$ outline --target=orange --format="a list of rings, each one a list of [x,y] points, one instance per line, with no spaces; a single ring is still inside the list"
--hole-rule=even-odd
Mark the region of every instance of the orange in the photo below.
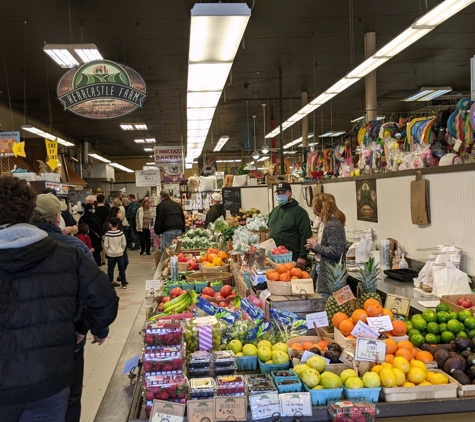
[[[407,328],[406,323],[400,320],[394,320],[393,322],[392,320],[393,329],[391,332],[392,335],[397,336],[401,336],[405,335],[407,331]]]
[[[418,351],[416,355],[416,359],[425,363],[425,364],[430,363],[434,361],[434,359],[431,353],[426,351]]]
[[[314,342],[308,341],[303,343],[302,342],[302,346],[304,350],[308,350],[312,347],[313,343]]]
[[[306,271],[302,271],[302,276],[301,278],[305,279],[309,279],[311,278],[310,274]]]
[[[337,312],[337,313],[333,315],[332,319],[332,323],[335,328],[339,328],[340,323],[344,320],[347,319],[348,319],[348,317],[345,313],[341,312]]]
[[[276,268],[276,271],[280,274],[285,273],[287,270],[285,264],[277,264],[275,270]]]
[[[386,353],[391,354],[395,354],[398,349],[397,343],[394,340],[390,339],[385,339],[384,341],[386,344]]]
[[[350,335],[352,330],[353,330],[355,325],[351,319],[346,319],[341,322],[339,326],[339,330],[341,331],[344,336],[346,336]]]
[[[366,311],[368,316],[371,317],[377,317],[382,315],[383,310],[382,306],[378,303],[371,303],[373,304],[369,304],[367,308],[364,310]]]
[[[388,309],[384,308],[383,309],[383,316],[386,315],[388,315],[389,316],[391,321],[393,321],[394,317],[393,312]]]
[[[363,308],[366,312],[367,311],[367,307],[371,304],[379,304],[381,303],[377,300],[373,298],[368,298],[364,303]]]
[[[291,277],[290,279],[290,274],[287,272],[283,273],[281,273],[279,277],[279,281],[283,281],[287,282],[290,281]]]
[[[266,278],[270,279],[269,278],[269,275],[275,272],[275,270],[273,269],[269,269],[266,273]]]
[[[351,318],[356,325],[358,321],[367,322],[367,318],[368,314],[363,310],[361,309],[357,309],[352,313]]]
[[[413,359],[412,352],[413,351],[403,348],[399,348],[396,353],[395,356],[401,356],[405,358],[406,360],[410,361]]]
[[[208,256],[206,255],[201,255],[200,258],[200,262],[203,263],[208,261]]]
[[[298,351],[302,351],[304,350],[302,345],[299,343],[293,343],[291,346],[292,349]]]
[[[294,267],[295,266],[291,263],[287,263],[285,264],[286,270],[291,271]]]
[[[268,279],[272,281],[279,281],[280,274],[277,271],[273,271],[273,272],[268,275],[270,276],[267,276]]]
[[[321,346],[323,349],[324,350],[328,347],[329,343],[329,342],[325,340],[322,340],[317,343],[317,344]]]
[[[314,347],[318,349],[323,352],[324,352],[326,348],[324,347],[318,343],[317,344],[313,344],[312,347],[312,348]]]
[[[386,363],[393,364],[393,363],[395,356],[394,354],[386,354],[385,361]]]
[[[408,340],[404,340],[398,343],[398,349],[403,348],[407,349],[412,352],[412,351],[414,348],[413,344]]]
[[[418,352],[419,351],[415,348],[413,348],[412,353],[413,358],[415,358]]]
[[[299,268],[292,268],[290,271],[291,276],[296,276],[297,278],[301,278],[302,276],[302,270]]]

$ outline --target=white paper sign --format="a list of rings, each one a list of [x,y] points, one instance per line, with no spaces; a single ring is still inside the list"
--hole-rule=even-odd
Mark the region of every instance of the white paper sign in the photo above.
[[[295,279],[291,280],[291,285],[292,293],[301,295],[309,294],[313,294],[314,292],[314,281],[311,279]]]
[[[150,416],[150,422],[161,422],[165,419],[171,422],[182,422],[184,419],[185,408],[185,404],[175,403],[159,400],[155,400],[154,399]]]
[[[300,416],[312,416],[312,405],[311,400],[310,393],[306,392],[304,393],[288,393],[280,394],[279,396],[281,407],[281,416],[293,416],[295,415]]]
[[[358,338],[356,346],[355,359],[357,360],[375,362],[382,362],[385,360],[386,352],[386,345],[384,341],[377,340],[364,338]]]
[[[214,412],[215,404],[214,399],[209,399],[207,400],[189,400],[187,403],[187,418],[189,422],[200,422],[204,419],[208,418],[210,422],[214,422]]]
[[[405,297],[391,294],[387,294],[384,308],[389,309],[393,314],[404,315],[406,316],[409,315],[410,307],[410,299]]]
[[[380,333],[393,330],[393,326],[390,318],[389,315],[382,315],[384,316],[374,317],[367,317],[367,322],[368,326]]]
[[[246,421],[248,413],[247,412],[247,402],[246,397],[233,397],[219,396],[215,398],[215,419],[223,421]]]
[[[277,392],[271,392],[262,394],[252,395],[249,397],[251,413],[253,421],[254,420],[267,418],[271,418],[273,414],[281,412],[280,405],[279,396]]]
[[[325,310],[321,312],[314,313],[310,314],[307,314],[306,317],[307,326],[310,330],[316,326],[318,328],[324,327],[328,327],[329,325],[328,320],[328,316]]]
[[[163,281],[161,280],[146,280],[146,284],[145,289],[147,297],[148,296],[154,296],[159,292],[163,285]]]
[[[357,370],[360,375],[364,374],[369,368],[372,362],[360,361],[356,361],[354,355],[355,357],[355,347],[351,345],[347,345],[341,354],[339,359],[343,362],[352,367],[356,365]]]
[[[314,356],[316,356],[318,355],[309,351],[304,351],[304,352],[300,361],[300,363],[304,363],[309,359]],[[331,361],[323,356],[321,356],[325,361],[328,365],[330,362]]]
[[[139,170],[135,172],[135,182],[136,186],[140,187],[155,186],[160,185],[160,170]]]
[[[380,334],[378,332],[361,321],[358,321],[358,322],[352,331],[351,334],[356,337],[360,337],[374,339],[378,338]]]

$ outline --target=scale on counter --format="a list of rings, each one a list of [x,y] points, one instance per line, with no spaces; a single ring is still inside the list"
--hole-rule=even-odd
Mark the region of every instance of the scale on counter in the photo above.
[[[412,282],[415,277],[416,279],[419,273],[419,272],[414,270],[408,269],[396,269],[392,270],[384,270],[384,273],[389,277],[398,281],[405,282]]]

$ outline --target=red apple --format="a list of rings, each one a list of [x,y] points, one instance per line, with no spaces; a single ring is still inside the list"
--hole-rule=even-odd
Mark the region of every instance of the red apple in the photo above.
[[[463,307],[465,308],[469,308],[473,306],[472,302],[467,298],[465,297],[463,297],[459,299],[457,303],[458,305]]]

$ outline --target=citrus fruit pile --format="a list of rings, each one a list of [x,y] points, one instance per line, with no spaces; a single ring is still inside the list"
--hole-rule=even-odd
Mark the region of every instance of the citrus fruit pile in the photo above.
[[[433,344],[445,343],[446,344],[451,343],[457,337],[462,337],[471,338],[475,337],[475,318],[468,309],[458,312],[451,310],[446,303],[440,303],[435,310],[427,309],[420,314],[416,314],[412,316],[410,321],[406,321],[407,331],[411,342],[414,346],[419,347],[424,343]]]
[[[275,269],[271,269],[266,272],[266,276],[267,280],[276,281],[290,282],[291,279],[310,279],[311,277],[307,271],[303,271],[299,268],[295,267],[293,263],[286,263],[284,264],[277,264]]]

